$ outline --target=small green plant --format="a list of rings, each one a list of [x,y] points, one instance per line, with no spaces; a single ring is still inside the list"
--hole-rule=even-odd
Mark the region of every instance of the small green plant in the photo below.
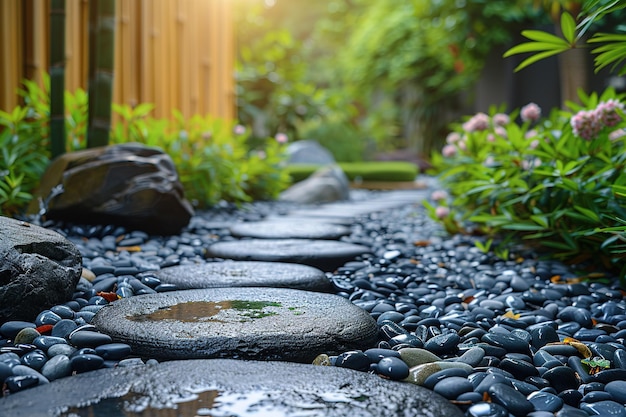
[[[10,113],[0,111],[0,214],[10,216],[18,214],[24,206],[28,204],[32,198],[32,193],[37,185],[48,163],[48,158],[46,152],[40,149],[47,149],[47,138],[43,138],[40,134],[40,124],[38,120],[29,120],[29,108],[18,106]]]
[[[288,174],[282,169],[285,135],[256,142],[263,144],[262,148],[250,149],[247,130],[243,127],[224,120],[196,115],[186,120],[180,112],[174,110],[174,122],[167,119],[154,119],[148,116],[153,107],[148,104],[143,104],[133,108],[126,105],[115,105],[114,110],[122,117],[122,121],[112,130],[112,143],[137,142],[159,147],[171,156],[175,164],[187,198],[200,208],[209,206],[223,200],[239,203],[254,200],[274,199],[289,183]]]
[[[172,157],[185,190],[186,197],[195,203],[197,207],[206,207],[223,200],[239,203],[254,200],[264,200],[275,199],[290,183],[289,175],[282,167],[286,137],[282,134],[254,142],[257,146],[253,148],[246,129],[231,122],[197,115],[185,120],[180,112],[174,112],[174,120],[149,118],[154,105],[145,103],[132,108],[126,105],[113,105],[113,109],[121,116],[122,121],[112,128],[111,143],[139,142],[151,146],[160,147]],[[23,82],[24,87],[19,91],[26,105],[17,107],[11,112],[0,111],[0,215],[15,215],[21,213],[32,199],[32,195],[50,160],[49,137],[49,77],[44,74],[42,87],[30,79]],[[65,92],[66,115],[65,119],[66,151],[83,150],[87,145],[88,96],[84,90],[78,89],[75,93]]]
[[[468,230],[515,241],[523,240],[526,244],[544,249],[561,259],[577,263],[590,261],[625,275],[626,237],[626,137],[623,97],[610,89],[601,95],[580,93],[581,105],[569,102],[570,111],[554,110],[546,119],[541,119],[541,108],[531,103],[520,110],[521,123],[515,122],[518,112],[508,115],[492,109],[489,114],[480,113],[455,126],[441,154],[433,155],[433,162],[439,171],[442,184],[450,193],[450,198],[438,198],[434,204],[427,203],[431,216],[442,221],[448,230],[454,233]]]

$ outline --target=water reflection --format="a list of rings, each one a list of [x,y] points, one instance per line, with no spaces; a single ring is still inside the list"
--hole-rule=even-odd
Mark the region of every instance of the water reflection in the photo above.
[[[176,320],[183,322],[219,322],[224,323],[236,321],[241,322],[276,315],[276,311],[267,310],[266,307],[282,307],[281,303],[264,301],[230,300],[216,302],[208,301],[190,301],[160,308],[153,312],[145,314],[126,316],[129,320],[141,322],[150,321]]]

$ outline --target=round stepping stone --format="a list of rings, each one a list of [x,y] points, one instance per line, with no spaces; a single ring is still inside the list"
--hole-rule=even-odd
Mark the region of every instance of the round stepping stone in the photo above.
[[[240,237],[247,237],[263,239],[288,239],[292,238],[313,239],[337,239],[350,233],[350,229],[346,227],[334,224],[327,224],[316,222],[300,222],[284,220],[274,220],[272,221],[246,222],[236,224],[230,227],[230,231],[233,236]]]
[[[276,416],[289,417],[319,415],[330,417],[392,417],[409,416],[421,417],[432,416],[463,417],[461,410],[432,391],[410,384],[386,380],[375,375],[343,368],[281,362],[266,362],[214,359],[204,360],[172,361],[158,364],[99,370],[62,379],[21,392],[0,399],[0,414],[15,417],[41,417],[55,415],[143,415],[152,417],[191,416]]]
[[[229,358],[275,360],[284,360],[310,363],[320,353],[336,353],[370,347],[376,340],[378,327],[369,314],[340,296],[289,289],[281,289],[252,287],[248,288],[222,288],[168,292],[122,299],[103,307],[90,322],[115,341],[128,344],[135,355],[163,359]]]
[[[155,273],[162,283],[172,284],[181,289],[194,289],[228,287],[263,287],[288,288],[324,292],[330,292],[332,287],[324,272],[316,268],[306,265],[286,263],[243,261],[226,261],[224,262],[211,262],[203,264],[176,266],[161,269]]]
[[[246,261],[262,261],[295,263],[309,265],[325,271],[332,271],[358,256],[370,252],[369,248],[365,246],[338,241],[295,239],[251,239],[247,240],[217,242],[207,247],[207,253],[209,257],[215,257]]]

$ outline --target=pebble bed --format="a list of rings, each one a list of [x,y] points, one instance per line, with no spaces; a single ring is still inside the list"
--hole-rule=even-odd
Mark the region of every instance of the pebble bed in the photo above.
[[[372,254],[347,263],[328,276],[337,292],[370,313],[379,325],[379,341],[370,349],[329,356],[321,352],[315,363],[377,373],[385,378],[403,380],[425,386],[456,404],[468,416],[569,416],[608,415],[626,417],[626,302],[618,281],[583,280],[560,262],[537,260],[532,252],[512,254],[507,261],[477,249],[474,236],[448,235],[417,204],[360,218],[342,240],[372,247]],[[61,233],[80,248],[86,270],[77,287],[73,300],[40,313],[34,323],[10,321],[0,326],[0,382],[6,395],[70,375],[104,367],[133,366],[151,361],[134,357],[128,345],[115,343],[88,323],[102,306],[120,297],[176,290],[172,285],[160,283],[151,271],[170,266],[204,262],[207,244],[233,239],[227,227],[234,222],[259,220],[271,214],[285,213],[293,206],[276,203],[255,203],[240,209],[225,204],[194,216],[189,226],[179,236],[157,237],[112,226],[79,226],[51,222],[43,225]],[[358,199],[366,199],[374,193],[361,191],[352,194]]]

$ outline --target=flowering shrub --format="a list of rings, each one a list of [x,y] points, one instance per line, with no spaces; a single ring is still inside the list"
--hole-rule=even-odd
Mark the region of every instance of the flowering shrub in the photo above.
[[[553,256],[576,263],[587,261],[602,261],[602,267],[618,270],[622,276],[626,275],[626,267],[623,261],[626,255],[626,123],[623,98],[610,89],[600,96],[579,94],[583,105],[568,103],[571,111],[553,110],[547,118],[541,118],[541,108],[532,103],[509,115],[490,110],[490,116],[481,113],[454,127],[441,154],[433,155],[433,164],[439,172],[442,185],[451,193],[448,199],[441,193],[432,196],[431,203],[425,203],[433,218],[439,218],[450,232],[476,231],[501,237],[506,241],[520,238],[528,245],[550,250]],[[519,115],[521,123],[515,121]]]

